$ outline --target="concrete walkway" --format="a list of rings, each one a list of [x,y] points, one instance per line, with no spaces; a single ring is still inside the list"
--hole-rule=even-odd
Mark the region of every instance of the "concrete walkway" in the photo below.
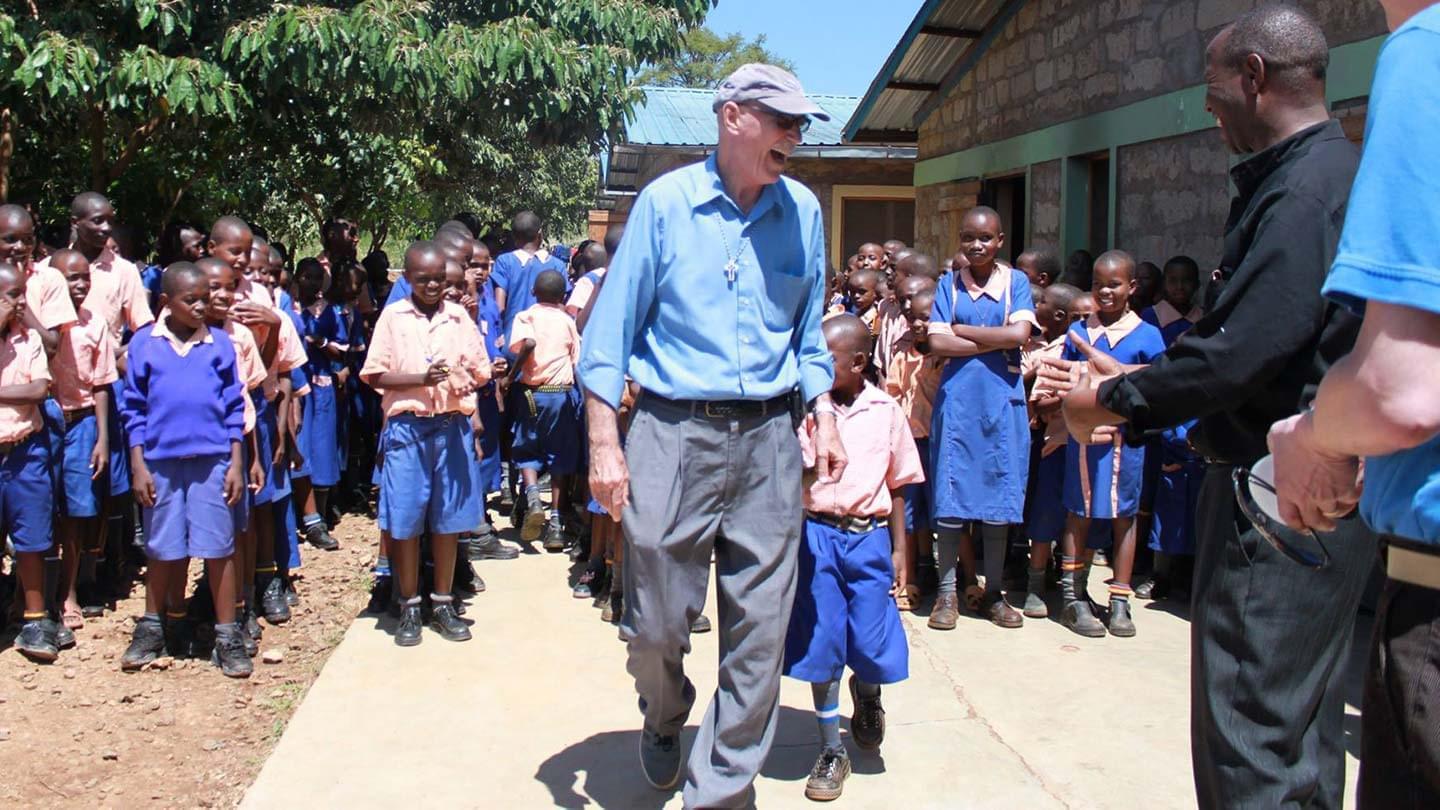
[[[246,808],[298,807],[655,808],[680,806],[679,794],[654,792],[643,783],[634,760],[639,719],[622,645],[589,602],[570,599],[566,557],[533,555],[479,566],[490,588],[472,603],[467,618],[475,620],[475,641],[450,645],[429,632],[419,648],[397,649],[386,631],[391,620],[357,619],[315,683],[243,803]],[[1016,632],[967,618],[951,633],[928,631],[922,617],[906,616],[911,655],[911,680],[884,690],[889,730],[882,756],[851,752],[855,769],[839,805],[849,808],[1193,808],[1189,753],[1188,704],[1188,624],[1165,607],[1139,603],[1136,639],[1081,640],[1052,621],[1030,621]],[[808,685],[786,679],[776,745],[757,785],[758,807],[814,807],[802,794],[817,742]],[[684,738],[687,749],[715,682],[716,635],[696,636],[687,668],[701,695]],[[1356,739],[1358,716],[1347,721],[1348,742]],[[1353,786],[1356,764],[1352,757],[1346,774]]]

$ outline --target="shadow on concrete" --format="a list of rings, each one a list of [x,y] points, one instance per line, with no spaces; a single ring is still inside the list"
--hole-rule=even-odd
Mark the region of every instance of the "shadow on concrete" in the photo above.
[[[571,745],[545,760],[536,770],[535,779],[546,786],[556,807],[574,810],[592,807],[631,810],[659,810],[681,790],[656,791],[647,784],[639,770],[637,750],[639,735],[637,714],[637,729],[598,733]],[[803,783],[814,763],[820,745],[813,713],[781,705],[774,745],[760,774],[765,778],[793,783],[797,798],[803,793]],[[884,759],[876,752],[861,752],[849,739],[847,719],[841,725],[852,759],[852,770],[858,774],[876,774],[885,772]],[[681,732],[685,755],[689,758],[697,728],[691,724]],[[704,703],[697,703],[696,712],[704,713]]]

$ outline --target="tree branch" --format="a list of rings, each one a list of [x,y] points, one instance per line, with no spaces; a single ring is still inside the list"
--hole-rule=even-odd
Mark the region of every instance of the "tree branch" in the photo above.
[[[154,133],[164,121],[166,117],[166,113],[159,113],[137,128],[130,134],[125,147],[120,156],[111,167],[108,173],[108,177],[111,182],[118,180],[144,147]]]
[[[13,125],[13,117],[11,109],[7,107],[0,111],[0,203],[8,203],[9,181],[9,169],[14,150]]]

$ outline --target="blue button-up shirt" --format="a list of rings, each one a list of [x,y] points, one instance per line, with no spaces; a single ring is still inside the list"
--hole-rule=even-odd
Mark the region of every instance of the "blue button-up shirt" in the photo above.
[[[627,374],[646,390],[670,399],[770,399],[799,387],[807,402],[829,390],[833,380],[832,360],[821,333],[825,281],[823,219],[818,200],[805,186],[786,177],[766,188],[747,215],[728,197],[712,156],[707,161],[676,170],[652,182],[637,198],[584,334],[579,372],[584,388],[617,408]],[[737,264],[733,282],[726,268],[732,259]]]

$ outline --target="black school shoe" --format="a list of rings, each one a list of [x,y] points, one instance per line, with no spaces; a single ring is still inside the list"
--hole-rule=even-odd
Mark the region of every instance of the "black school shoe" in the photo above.
[[[856,676],[852,674],[849,679],[848,684],[854,708],[854,713],[851,719],[851,735],[859,747],[866,750],[877,750],[883,742],[885,734],[885,713],[878,690],[874,697],[862,697],[858,691],[859,682]]]
[[[20,632],[15,641],[15,648],[30,660],[39,663],[49,663],[58,659],[59,646],[57,624],[48,618],[28,621],[23,624]]]
[[[430,627],[447,640],[459,642],[471,640],[472,636],[470,629],[458,616],[453,603],[441,603],[434,606],[430,623]]]
[[[247,653],[245,638],[242,626],[237,622],[228,624],[219,624],[215,626],[216,636],[211,656],[212,664],[219,667],[225,676],[233,678],[248,678],[253,672],[253,663]]]
[[[497,535],[492,532],[471,539],[468,544],[468,558],[472,561],[495,560],[512,560],[518,558],[520,553],[518,549],[504,544]]]
[[[322,521],[306,528],[304,532],[306,541],[316,548],[325,551],[339,550],[339,543],[330,534],[326,522]]]
[[[421,643],[422,618],[420,603],[403,606],[400,611],[399,621],[393,638],[398,646],[407,647],[415,646]]]
[[[266,622],[272,625],[279,625],[290,620],[292,616],[289,605],[284,592],[284,585],[280,577],[274,574],[261,575],[261,586],[258,600]]]
[[[262,635],[262,631],[253,611],[247,608],[243,610],[237,609],[235,624],[239,629],[243,647],[247,656],[252,658],[259,654],[259,641]],[[217,645],[218,643],[218,629],[221,625],[217,624]]]
[[[137,671],[155,660],[165,652],[166,642],[164,630],[160,621],[141,618],[136,624],[132,634],[132,640],[121,659],[120,666],[122,671],[130,672]]]
[[[390,575],[377,575],[374,579],[370,592],[369,601],[365,609],[365,613],[379,615],[387,612],[392,601],[393,582]]]
[[[842,795],[844,783],[852,771],[848,755],[843,751],[833,751],[825,747],[819,755],[807,779],[804,796],[814,801],[833,801]]]

